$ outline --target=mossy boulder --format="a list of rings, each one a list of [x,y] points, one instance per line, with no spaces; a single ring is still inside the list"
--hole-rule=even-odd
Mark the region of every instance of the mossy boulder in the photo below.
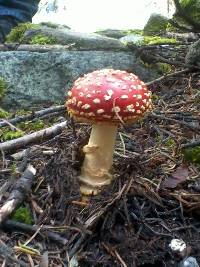
[[[168,23],[168,19],[165,17],[159,14],[152,14],[144,27],[143,32],[144,35],[153,35],[164,34],[166,32],[166,28]]]
[[[26,31],[31,29],[35,29],[39,27],[39,25],[30,23],[20,23],[18,26],[14,27],[11,31],[6,37],[6,42],[11,43],[19,42],[22,43],[24,39],[24,35]]]
[[[188,17],[189,15],[196,23],[200,23],[200,1],[198,0],[181,0],[180,2],[181,6],[184,10]],[[179,15],[178,11],[176,11],[172,18],[172,20],[176,22],[181,26],[185,27],[189,29],[191,28],[191,25],[186,21],[185,21],[183,17]],[[167,26],[167,31],[176,32],[185,32],[185,30],[178,28],[177,28],[174,26],[169,22]]]

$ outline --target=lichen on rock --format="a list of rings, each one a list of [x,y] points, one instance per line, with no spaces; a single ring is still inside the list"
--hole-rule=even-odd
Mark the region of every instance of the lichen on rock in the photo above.
[[[7,89],[7,84],[5,80],[5,78],[4,80],[1,76],[0,79],[0,100],[4,97]]]

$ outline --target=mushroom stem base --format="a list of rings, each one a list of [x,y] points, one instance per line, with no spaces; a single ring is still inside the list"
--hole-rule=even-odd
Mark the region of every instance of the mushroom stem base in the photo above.
[[[88,143],[83,149],[84,154],[85,152],[85,157],[81,172],[79,179],[81,184],[80,188],[82,195],[89,195],[93,194],[96,195],[100,191],[102,187],[111,183],[112,179],[111,169],[113,162],[113,156],[116,136],[117,130],[117,125],[112,125],[100,123],[93,125],[91,135]]]

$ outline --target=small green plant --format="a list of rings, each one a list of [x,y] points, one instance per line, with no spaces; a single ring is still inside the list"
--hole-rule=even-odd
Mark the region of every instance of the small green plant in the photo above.
[[[200,146],[197,146],[193,148],[184,149],[183,151],[184,159],[188,162],[196,164],[200,164]]]
[[[156,67],[158,71],[159,72],[161,73],[159,74],[166,74],[172,72],[172,66],[166,63],[156,63]]]
[[[48,36],[46,36],[42,34],[38,34],[38,35],[33,36],[30,42],[30,44],[36,44],[45,45],[50,44],[48,45],[56,44],[57,42],[55,38]]]
[[[14,27],[11,31],[6,37],[6,41],[11,43],[15,42],[19,42],[21,43],[23,41],[25,32],[28,30],[32,29],[36,29],[40,26],[39,25],[30,23],[21,23],[19,24],[17,25],[19,26]]]
[[[20,137],[23,136],[24,133],[21,131],[7,131],[2,134],[2,139],[5,141],[15,139]]]
[[[160,96],[154,93],[153,95],[152,93],[152,100],[155,101],[160,100],[162,98]]]
[[[24,131],[35,131],[43,129],[45,126],[44,122],[42,120],[38,119],[37,121],[33,122],[23,122],[19,124],[19,128],[23,130]]]
[[[13,214],[11,218],[12,220],[23,223],[28,224],[33,224],[33,220],[30,210],[26,207],[19,207]]]
[[[169,147],[174,147],[176,143],[175,144],[174,138],[173,140],[170,136],[165,143],[166,146]]]
[[[0,119],[7,118],[8,118],[10,114],[6,111],[1,108],[0,109]]]

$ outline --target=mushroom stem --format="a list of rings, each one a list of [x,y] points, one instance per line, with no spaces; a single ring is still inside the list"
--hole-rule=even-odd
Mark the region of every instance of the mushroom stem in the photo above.
[[[112,179],[112,174],[110,173],[113,162],[113,156],[116,137],[117,129],[117,125],[113,125],[108,123],[98,123],[93,125],[89,141],[87,145],[83,149],[84,154],[85,152],[85,157],[81,172],[79,179],[81,183],[80,189],[82,194],[85,195],[97,194],[99,190],[100,190],[102,186],[110,184]]]

